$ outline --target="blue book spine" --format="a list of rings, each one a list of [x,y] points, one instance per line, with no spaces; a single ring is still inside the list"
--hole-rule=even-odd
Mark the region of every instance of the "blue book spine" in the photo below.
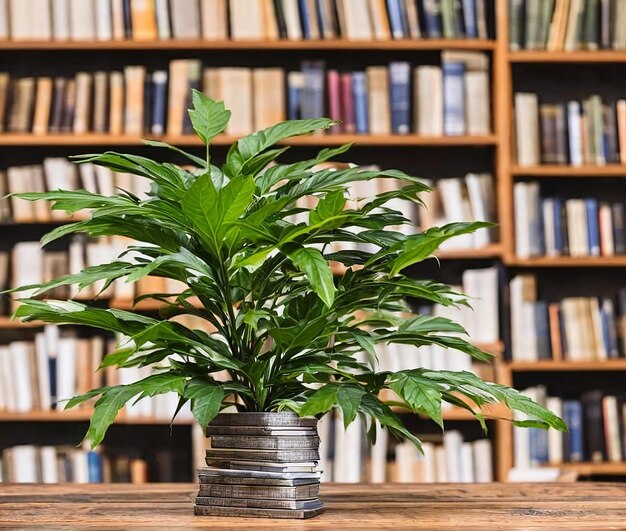
[[[441,38],[442,34],[441,7],[439,1],[440,0],[423,0],[423,4],[424,22],[427,34],[429,38]]]
[[[353,72],[352,76],[354,105],[355,111],[355,118],[356,132],[360,134],[367,134],[369,131],[368,106],[366,73],[362,72]]]
[[[600,319],[602,331],[602,337],[605,348],[607,353],[607,357],[613,358],[612,346],[610,328],[612,325],[611,321],[611,317],[607,311],[603,301],[600,301]]]
[[[298,0],[301,25],[303,37],[306,41],[311,39],[311,33],[310,20],[309,18],[310,14],[308,9],[307,0]]]
[[[288,120],[296,120],[301,118],[301,104],[302,90],[299,83],[295,83],[295,76],[293,76],[288,79]],[[299,73],[295,73],[296,75]]]
[[[164,71],[156,71],[153,75],[153,90],[152,113],[152,117],[151,130],[152,134],[160,135],[164,134],[166,125],[165,123],[167,108],[167,90],[168,74]]]
[[[102,469],[101,458],[99,453],[94,451],[89,451],[87,455],[88,469],[88,477],[89,483],[102,483],[103,479],[102,474]]]
[[[326,6],[324,0],[315,0],[317,20],[321,38],[329,38],[329,35],[327,35],[327,32],[332,30],[332,28],[325,28],[325,21],[327,20],[326,11]]]
[[[476,38],[478,35],[476,19],[476,5],[475,0],[463,0],[463,13],[465,26],[465,30],[466,36],[472,38]]]
[[[324,86],[325,82],[324,61],[303,61],[302,70],[304,77],[304,83],[302,99],[301,113],[303,119],[318,118],[325,115],[325,95]]]
[[[551,359],[550,337],[549,328],[548,306],[546,301],[537,301],[534,306],[537,351],[539,359]]]
[[[464,90],[464,80],[465,64],[458,62],[448,62],[442,64],[443,78],[444,123],[444,135],[463,135],[465,132],[465,113]]]
[[[553,200],[553,210],[554,232],[555,248],[558,254],[560,255],[564,254],[565,248],[565,235],[561,217],[562,202],[560,198],[555,197]]]
[[[405,34],[403,30],[402,15],[400,4],[400,0],[386,0],[388,15],[392,36],[395,39],[401,39],[405,37]]]
[[[392,62],[389,66],[390,88],[391,128],[393,134],[408,134],[410,131],[410,75],[411,71],[409,63],[403,62]]]
[[[549,459],[548,456],[548,446],[547,433],[545,430],[538,428],[529,428],[529,451],[530,463],[532,467],[540,466],[547,463]]]
[[[57,402],[57,373],[56,369],[57,363],[56,357],[50,357],[48,360],[50,392],[51,396],[51,403],[54,408],[56,408]]]
[[[580,402],[576,400],[569,400],[564,402],[563,406],[564,410],[564,417],[569,429],[569,460],[572,462],[578,462],[583,460],[583,443],[582,412],[582,406]]]
[[[600,256],[600,251],[599,223],[598,216],[598,203],[596,199],[585,199],[587,230],[589,253],[593,256]]]

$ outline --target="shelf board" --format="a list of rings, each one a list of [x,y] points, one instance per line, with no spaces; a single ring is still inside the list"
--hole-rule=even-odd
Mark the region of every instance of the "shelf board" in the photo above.
[[[381,41],[315,40],[292,41],[286,40],[243,40],[239,41],[227,40],[173,40],[135,41],[0,41],[0,50],[22,51],[27,50],[53,51],[66,50],[74,52],[84,50],[217,50],[221,51],[250,50],[357,50],[421,51],[450,49],[467,50],[494,50],[496,45],[496,41],[481,39],[410,39]]]
[[[431,146],[435,147],[474,146],[489,146],[498,144],[498,137],[493,135],[432,136],[404,135],[316,134],[289,138],[278,143],[297,146],[338,146],[349,143],[353,143],[360,146]],[[116,135],[89,133],[78,135],[72,134],[36,135],[28,133],[8,133],[0,135],[0,146],[105,146],[109,145],[126,146],[140,146],[144,145],[140,137],[133,135]],[[180,136],[165,136],[153,138],[178,146],[201,146],[201,141],[196,135],[182,135]],[[217,137],[212,141],[212,145],[223,146],[228,146],[237,141],[239,137],[222,135]]]
[[[93,411],[88,409],[74,409],[70,410],[34,411],[23,413],[16,413],[0,412],[0,422],[84,422],[89,421]],[[150,417],[127,417],[123,411],[118,416],[115,421],[116,424],[136,425],[157,424],[170,424],[170,420],[166,419]],[[182,419],[176,419],[173,424],[180,425],[188,425],[192,424],[192,420]]]
[[[446,250],[435,253],[436,257],[443,260],[454,259],[494,258],[496,258],[502,255],[502,246],[499,244],[491,244],[482,248],[472,249],[468,249]]]
[[[562,256],[558,257],[549,257],[519,258],[515,257],[506,259],[506,264],[510,266],[537,267],[622,267],[626,266],[626,256],[611,256],[589,257],[579,257]]]
[[[626,476],[626,462],[606,462],[600,463],[580,462],[578,463],[561,463],[547,466],[557,467],[565,471],[573,471],[583,476],[602,475],[607,475]]]
[[[513,166],[511,172],[513,176],[552,177],[563,177],[567,178],[576,177],[626,177],[626,165],[618,164],[611,164],[606,166],[592,165],[576,166],[562,165]]]
[[[626,359],[609,359],[611,360],[587,361],[556,361],[550,360],[528,361],[515,361],[507,363],[507,367],[514,372],[541,372],[548,371],[552,372],[599,371],[626,371]]]
[[[622,50],[574,51],[546,51],[523,50],[519,51],[509,52],[508,58],[511,63],[619,63],[626,62],[626,51]]]

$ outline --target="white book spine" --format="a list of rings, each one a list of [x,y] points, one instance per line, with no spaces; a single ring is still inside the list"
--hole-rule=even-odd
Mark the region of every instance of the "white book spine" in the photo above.
[[[384,483],[386,480],[387,452],[388,448],[388,431],[381,428],[379,423],[377,423],[377,439],[375,444],[371,448],[371,472],[370,483]]]
[[[529,258],[531,253],[530,242],[530,225],[528,205],[526,203],[526,192],[527,184],[523,182],[518,182],[514,184],[514,214],[515,236],[515,251],[518,258]]]
[[[53,39],[57,41],[65,41],[70,39],[69,7],[69,0],[55,0],[51,2],[52,10],[52,27]]]
[[[169,11],[168,0],[155,0],[156,6],[155,6],[157,26],[158,38],[161,40],[167,40],[171,38],[171,34],[170,15]]]
[[[482,439],[474,442],[472,448],[474,455],[474,481],[480,483],[489,483],[493,481],[493,459],[491,441],[488,439]]]
[[[11,469],[13,473],[13,481],[16,483],[37,483],[39,480],[37,472],[38,452],[37,448],[32,445],[19,445],[11,448],[12,462]]]
[[[96,38],[100,41],[108,41],[112,40],[112,13],[110,0],[95,0],[95,6]]]
[[[40,455],[41,481],[45,484],[53,484],[58,483],[57,453],[55,447],[51,446],[43,446],[39,449]]]
[[[544,230],[544,237],[546,252],[546,256],[557,256],[558,252],[556,248],[556,238],[555,231],[556,225],[554,215],[554,200],[551,198],[547,198],[542,201],[542,210]]]
[[[460,470],[461,472],[460,481],[466,483],[471,483],[475,482],[474,469],[474,460],[473,447],[472,443],[466,442],[461,445],[460,462]]]
[[[9,23],[8,16],[9,18],[8,4],[8,0],[0,0],[0,40],[5,40],[10,38],[9,30]]]
[[[35,337],[35,347],[37,363],[37,377],[39,389],[40,405],[42,410],[45,411],[50,410],[52,406],[51,401],[50,378],[48,349],[46,338],[44,333],[38,333]]]
[[[435,447],[432,443],[424,442],[422,448],[424,453],[423,466],[423,479],[424,483],[432,483],[436,482],[437,478],[436,464],[435,459]]]
[[[580,121],[581,113],[580,103],[577,101],[570,101],[567,106],[568,116],[568,122],[567,127],[568,133],[570,160],[570,164],[573,166],[581,166],[583,163],[583,157],[581,133],[581,125]]]
[[[563,433],[552,428],[548,432],[548,456],[550,464],[559,464],[563,462]],[[546,408],[561,418],[562,415],[562,399],[558,397],[547,397],[546,402]]]
[[[88,458],[86,450],[74,450],[70,453],[72,476],[72,482],[80,484],[84,484],[89,483]]]
[[[34,391],[31,385],[29,355],[30,343],[25,341],[17,341],[9,344],[9,348],[11,355],[11,359],[13,383],[15,394],[15,400],[16,412],[24,413],[33,410],[33,401]]]
[[[438,483],[445,483],[449,482],[448,475],[447,458],[445,450],[443,446],[436,446],[434,449],[435,473],[436,481]]]
[[[57,363],[57,396],[59,402],[67,400],[73,397],[76,393],[76,372],[77,340],[72,337],[61,337],[58,342]]]
[[[463,441],[461,433],[456,430],[445,432],[443,439],[445,454],[445,460],[447,468],[447,481],[452,482],[458,482],[462,481],[461,453]]]

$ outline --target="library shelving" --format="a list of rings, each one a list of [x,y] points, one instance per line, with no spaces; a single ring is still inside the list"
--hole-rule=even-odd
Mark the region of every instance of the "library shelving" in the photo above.
[[[439,255],[442,271],[450,268],[456,271],[496,264],[503,278],[528,271],[541,275],[557,269],[562,279],[562,296],[568,295],[569,279],[576,270],[587,268],[591,284],[606,273],[626,266],[626,256],[518,258],[515,254],[515,232],[513,186],[518,179],[553,179],[557,186],[565,186],[568,178],[584,182],[610,179],[626,177],[626,165],[584,166],[548,165],[519,166],[514,152],[513,97],[519,84],[538,85],[537,92],[556,80],[544,77],[575,65],[581,77],[587,69],[610,68],[626,63],[626,50],[585,50],[563,51],[509,50],[508,0],[488,0],[493,7],[493,39],[412,39],[381,41],[234,41],[178,40],[135,42],[124,41],[46,42],[22,42],[0,41],[0,70],[18,69],[21,74],[36,75],[38,67],[57,61],[59,72],[76,71],[74,54],[96,58],[99,66],[111,61],[117,68],[127,53],[135,64],[145,58],[154,63],[162,53],[167,61],[172,58],[201,57],[210,66],[217,55],[203,52],[220,51],[218,65],[257,66],[256,61],[267,62],[267,51],[272,55],[272,61],[279,64],[284,59],[291,64],[319,52],[329,64],[344,68],[353,60],[362,65],[386,63],[400,57],[414,64],[433,64],[433,58],[445,50],[485,52],[489,58],[492,134],[448,136],[328,134],[294,139],[284,142],[303,149],[352,143],[369,149],[354,155],[356,163],[377,163],[380,152],[381,164],[401,161],[414,174],[429,177],[434,168],[443,168],[439,177],[461,176],[463,171],[490,171],[495,177],[499,241],[478,249],[444,250]],[[547,373],[554,394],[571,375],[585,374],[585,385],[604,390],[601,373],[626,371],[626,359],[595,361],[510,361],[510,328],[507,291],[504,287],[500,298],[504,307],[500,320],[501,342],[479,346],[495,355],[495,381],[520,388],[519,379],[541,384]],[[48,134],[44,135],[0,133],[0,158],[9,164],[40,164],[42,157],[57,153],[64,156],[88,147],[128,146],[138,151],[144,149],[139,136],[96,134]],[[513,465],[513,431],[502,410],[485,410],[487,417],[494,419],[494,461],[497,479],[505,481]],[[0,413],[0,423],[16,423],[87,421],[89,410],[64,412],[35,412],[17,415]],[[597,463],[579,462],[555,465],[583,476],[626,476],[626,463]],[[175,145],[193,148],[200,144],[193,136],[160,136],[145,134],[145,138],[156,138]],[[0,318],[0,336],[40,325],[36,322],[20,325],[5,316]],[[467,410],[453,408],[443,412],[445,421],[464,423],[472,417]],[[118,423],[160,423],[151,419],[126,418],[121,414]],[[214,140],[216,147],[230,145],[236,137],[222,136]],[[11,225],[12,235],[28,229],[27,224]],[[155,311],[156,306],[145,306],[146,311]],[[464,168],[465,157],[470,168]]]

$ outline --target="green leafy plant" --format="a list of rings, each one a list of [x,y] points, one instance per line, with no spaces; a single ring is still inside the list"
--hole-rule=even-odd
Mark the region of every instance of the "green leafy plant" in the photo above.
[[[320,415],[338,405],[348,426],[359,414],[366,420],[370,437],[375,438],[376,420],[396,435],[419,443],[379,393],[386,388],[397,393],[396,403],[428,416],[442,426],[442,401],[470,410],[484,426],[480,406],[497,401],[529,417],[522,425],[566,429],[561,419],[516,391],[500,384],[484,382],[470,372],[435,371],[418,368],[396,372],[377,371],[375,344],[402,343],[417,347],[433,344],[463,352],[485,362],[491,357],[461,337],[464,328],[446,318],[421,315],[398,317],[409,310],[407,297],[444,305],[468,304],[465,298],[444,284],[404,276],[403,269],[430,257],[445,240],[489,226],[485,223],[455,223],[407,236],[393,228],[411,222],[387,204],[394,199],[418,204],[418,194],[429,189],[416,178],[397,170],[319,169],[319,165],[347,151],[350,145],[320,151],[315,158],[285,165],[276,161],[289,147],[275,147],[283,140],[334,126],[328,118],[283,122],[235,141],[221,167],[211,163],[210,141],[223,132],[231,115],[222,104],[194,91],[191,124],[207,149],[201,158],[161,142],[145,141],[149,145],[173,150],[196,166],[192,170],[134,155],[111,152],[73,157],[79,163],[91,163],[151,180],[151,194],[143,201],[125,191],[116,196],[103,196],[83,190],[19,194],[22,199],[51,201],[52,208],[72,214],[86,208],[90,217],[56,228],[41,239],[44,245],[67,235],[81,232],[93,237],[119,235],[138,241],[114,262],[93,267],[40,285],[19,288],[37,290],[33,298],[22,301],[15,315],[25,321],[85,325],[126,335],[133,340],[104,358],[103,367],[155,366],[154,374],[132,384],[98,388],[68,401],[68,408],[97,397],[86,438],[98,446],[121,407],[130,401],[173,391],[180,396],[179,408],[190,400],[193,415],[205,427],[223,408],[235,405],[239,411],[293,410],[300,415]],[[183,292],[142,295],[162,303],[159,319],[133,311],[99,308],[72,301],[45,300],[39,297],[58,286],[73,285],[83,288],[102,282],[105,288],[118,278],[133,282],[149,275],[178,280],[187,284]],[[403,186],[362,201],[349,198],[348,185],[369,179],[393,179]],[[188,328],[170,319],[185,313],[207,321],[216,332]],[[334,242],[366,245],[369,250],[332,250]],[[314,209],[296,206],[299,199],[310,196],[318,200]],[[345,265],[345,275],[333,276],[330,261]],[[294,213],[309,221],[293,223]],[[227,371],[228,381],[215,378]]]

